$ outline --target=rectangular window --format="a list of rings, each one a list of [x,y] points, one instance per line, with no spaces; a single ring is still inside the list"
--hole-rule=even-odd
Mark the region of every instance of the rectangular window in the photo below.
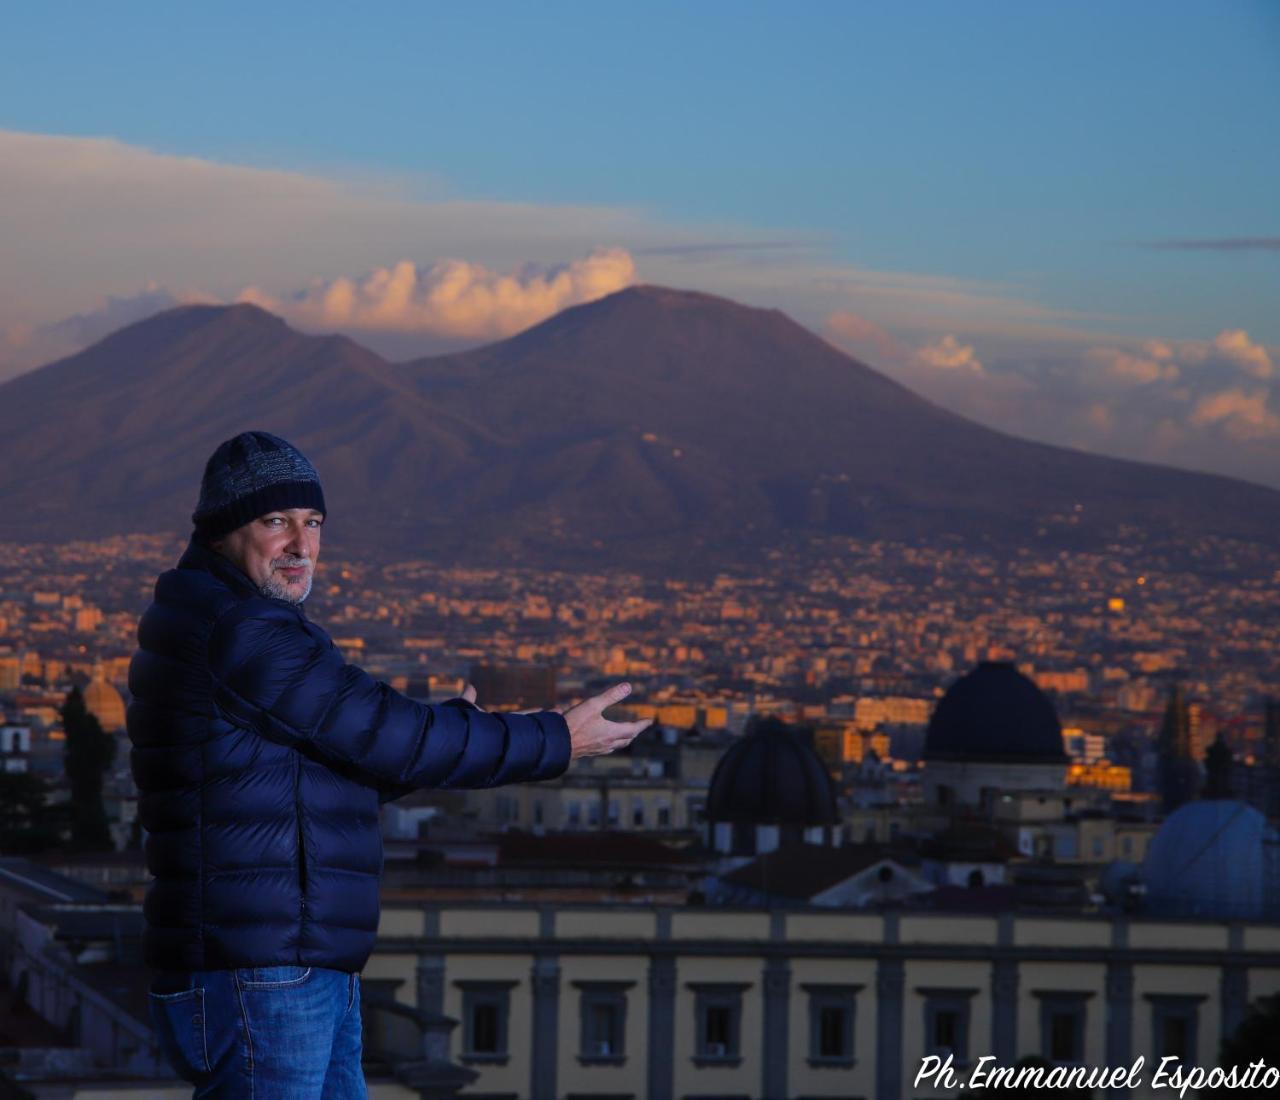
[[[953,1009],[946,1009],[935,1012],[933,1020],[934,1026],[934,1031],[932,1044],[935,1050],[944,1050],[954,1052],[959,1044],[960,1026],[960,1013]]]
[[[568,824],[571,826],[577,826],[581,824],[581,806],[579,802],[571,800],[568,804]]]
[[[632,819],[632,825],[639,827],[643,827],[645,823],[645,813],[644,804],[639,801],[635,801],[632,808],[633,812]]]
[[[695,994],[694,1003],[696,1042],[693,1059],[696,1064],[737,1064],[741,1061],[740,1042],[740,1026],[743,991],[750,987],[750,983],[706,982],[691,982],[686,984]]]
[[[1148,994],[1146,998],[1151,1006],[1154,1053],[1156,1058],[1175,1057],[1189,1066],[1198,1064],[1198,1020],[1200,1003],[1205,1000],[1204,996],[1184,995]]]
[[[659,806],[657,813],[657,822],[659,827],[670,827],[670,808],[667,806]]]
[[[1158,1032],[1159,1036],[1158,1043],[1161,1058],[1172,1056],[1182,1061],[1186,1061],[1191,1053],[1190,1036],[1191,1032],[1190,1021],[1181,1016],[1170,1016],[1163,1019]]]
[[[1077,1059],[1079,1050],[1078,1015],[1072,1010],[1061,1009],[1050,1011],[1048,1057],[1054,1062],[1073,1061]]]
[[[733,1011],[731,1006],[724,1004],[709,1004],[704,1007],[705,1024],[704,1029],[707,1046],[714,1049],[716,1053],[723,1054],[729,1052],[734,1048],[733,1024]]]
[[[848,1067],[854,1065],[854,1031],[856,996],[862,986],[846,984],[802,983],[801,989],[809,994],[809,1043],[808,1060],[810,1065],[839,1065]]]
[[[971,999],[979,992],[973,988],[921,987],[915,991],[923,998],[923,1028],[926,1055],[952,1056],[956,1066],[967,1065],[969,1060],[968,1041]]]
[[[462,992],[462,1048],[460,1059],[464,1062],[506,1063],[508,1057],[508,1025],[510,989],[517,985],[517,981],[487,980],[459,980],[454,983]]]
[[[1087,1000],[1094,995],[1090,992],[1048,991],[1032,991],[1040,1001],[1041,1035],[1041,1056],[1054,1063],[1082,1064],[1084,1059]]]
[[[620,1065],[625,1061],[625,1046],[627,991],[636,983],[628,981],[583,980],[572,982],[579,992],[580,1026],[580,1047],[578,1056],[580,1063],[606,1063]]]
[[[619,1014],[617,1005],[601,1002],[588,1005],[585,1016],[586,1030],[584,1053],[602,1056],[612,1055],[618,1051],[621,1045],[619,1029]]]
[[[503,1052],[500,1041],[499,1017],[499,1005],[491,1001],[473,1001],[470,1014],[472,1023],[470,1050],[475,1053],[495,1054]]]

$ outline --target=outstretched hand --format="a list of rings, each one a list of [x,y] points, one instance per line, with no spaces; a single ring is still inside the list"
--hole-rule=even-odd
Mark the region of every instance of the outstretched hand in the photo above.
[[[571,758],[608,754],[629,744],[635,737],[652,723],[652,718],[628,722],[614,722],[603,717],[604,710],[630,693],[631,684],[623,682],[569,708],[534,708],[511,713],[528,714],[550,709],[564,716],[570,732],[572,745]],[[476,689],[468,681],[461,697],[474,705],[476,701]]]
[[[652,723],[652,718],[628,722],[614,722],[604,718],[602,712],[610,705],[624,698],[631,691],[631,684],[624,682],[584,701],[563,712],[570,731],[572,743],[571,759],[610,753],[629,744],[637,735]]]

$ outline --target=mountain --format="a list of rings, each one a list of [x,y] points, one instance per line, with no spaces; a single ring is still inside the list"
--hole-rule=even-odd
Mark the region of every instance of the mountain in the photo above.
[[[1280,492],[1233,479],[1094,455],[1016,438],[981,426],[928,401],[834,348],[778,311],[751,308],[705,294],[640,285],[565,311],[510,339],[471,351],[392,365],[344,336],[305,336],[256,306],[184,306],[129,326],[81,352],[0,385],[0,539],[68,539],[134,531],[188,530],[205,459],[220,441],[248,427],[273,431],[298,445],[319,468],[332,512],[325,530],[329,542],[393,561],[402,555],[484,563],[704,565],[754,553],[787,537],[821,532],[916,540],[953,536],[968,540],[1100,547],[1117,538],[1189,542],[1206,533],[1265,543],[1280,529]]]

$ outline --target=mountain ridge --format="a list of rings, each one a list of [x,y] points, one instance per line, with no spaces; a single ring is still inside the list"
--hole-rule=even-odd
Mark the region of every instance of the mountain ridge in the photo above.
[[[985,427],[931,402],[821,339],[779,310],[751,307],[703,293],[642,284],[566,310],[506,340],[460,352],[390,363],[344,335],[305,335],[256,305],[182,305],[117,330],[85,350],[0,384],[0,539],[81,538],[86,524],[103,534],[188,527],[205,459],[221,440],[250,427],[276,432],[298,445],[319,468],[333,513],[327,533],[364,551],[465,560],[660,562],[679,556],[753,555],[794,534],[1101,546],[1120,537],[1189,541],[1206,532],[1258,542],[1280,527],[1280,492],[1242,480],[1057,447]]]

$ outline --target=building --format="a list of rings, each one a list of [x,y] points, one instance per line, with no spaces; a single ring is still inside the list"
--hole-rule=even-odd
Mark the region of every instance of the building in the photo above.
[[[702,826],[711,774],[727,747],[740,740],[728,732],[689,732],[661,725],[647,728],[626,748],[611,754],[578,759],[568,771],[555,779],[494,789],[461,790],[464,811],[478,830],[520,828],[535,831],[593,831],[619,829],[661,833],[698,831]]]
[[[983,661],[949,687],[930,718],[923,752],[925,801],[941,809],[964,807],[991,811],[1012,792],[1062,792],[1069,759],[1064,749],[1062,730],[1051,701],[1032,680],[1020,673],[1012,661]]]
[[[990,1052],[1004,1065],[1033,1053],[1057,1063],[1128,1066],[1140,1052],[1151,1061],[1172,1052],[1204,1065],[1214,1065],[1219,1037],[1236,1029],[1251,999],[1280,990],[1280,929],[1273,925],[1147,920],[815,910],[570,906],[532,908],[476,906],[393,910],[364,980],[404,1005],[459,1020],[450,1056],[481,1074],[462,1096],[666,1100],[712,1097],[898,1100],[945,1093],[910,1088],[925,1054],[951,1052],[963,1063]]]
[[[724,752],[712,776],[706,804],[705,846],[729,857],[750,857],[789,843],[809,842],[829,846],[840,845],[843,835],[835,786],[812,742],[812,734],[807,727],[792,728],[776,717],[768,716],[751,721],[741,738]]]
[[[1280,921],[1280,834],[1257,809],[1234,799],[1211,798],[1186,803],[1166,819],[1151,842],[1143,866],[1146,910],[1164,915],[1222,919]]]

